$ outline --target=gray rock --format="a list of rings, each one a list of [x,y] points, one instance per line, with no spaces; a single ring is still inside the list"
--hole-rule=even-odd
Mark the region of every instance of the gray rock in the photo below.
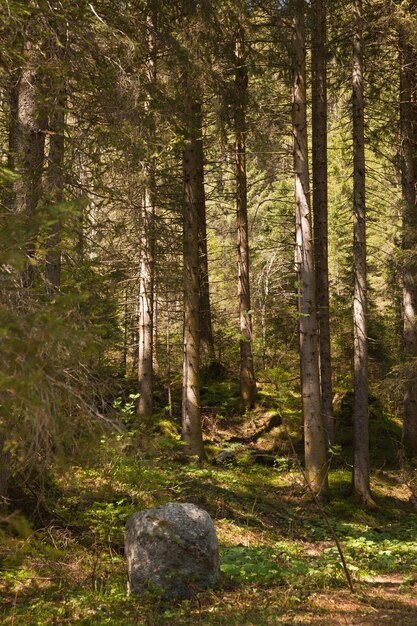
[[[217,464],[226,464],[233,463],[236,461],[236,457],[235,453],[230,450],[224,450],[218,454],[215,458],[216,465]]]
[[[139,594],[146,590],[159,589],[165,598],[187,599],[196,591],[212,587],[219,578],[219,554],[217,537],[212,519],[207,512],[190,503],[170,503],[163,506],[135,513],[127,520],[125,536],[125,548],[128,570],[128,594]]]

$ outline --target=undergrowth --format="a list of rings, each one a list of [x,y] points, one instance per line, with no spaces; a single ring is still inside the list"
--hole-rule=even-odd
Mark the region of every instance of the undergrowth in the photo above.
[[[55,471],[43,495],[44,523],[34,526],[20,511],[11,511],[1,518],[0,554],[1,576],[1,623],[5,625],[63,625],[67,624],[127,626],[141,624],[250,624],[313,623],[299,620],[300,615],[313,616],[315,624],[338,623],[326,608],[314,607],[313,597],[346,597],[346,580],[332,535],[306,490],[294,460],[282,453],[272,468],[259,465],[237,445],[235,463],[228,465],[184,464],[176,457],[179,447],[175,428],[166,430],[163,425],[155,429],[152,446],[142,447],[145,431],[104,435],[94,447],[91,442],[75,464]],[[334,530],[342,544],[347,564],[354,581],[359,614],[363,615],[376,602],[372,587],[382,580],[396,585],[399,606],[389,600],[394,622],[407,624],[407,606],[401,599],[412,593],[417,577],[417,515],[408,502],[409,494],[398,471],[381,468],[374,473],[372,484],[377,508],[370,510],[359,507],[349,498],[350,472],[347,461],[341,458],[330,473],[332,499],[325,508]],[[206,509],[214,517],[221,548],[221,579],[218,587],[183,603],[165,603],[157,596],[127,597],[123,537],[125,520],[136,510],[160,505],[169,501],[192,502]]]

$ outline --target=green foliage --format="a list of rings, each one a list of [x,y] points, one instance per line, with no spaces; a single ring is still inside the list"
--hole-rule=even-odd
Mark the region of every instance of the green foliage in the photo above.
[[[0,239],[0,443],[5,437],[4,459],[38,500],[42,484],[41,520],[10,510],[0,517],[2,582],[6,623],[51,624],[273,624],[304,618],[288,614],[299,604],[311,611],[309,595],[345,585],[339,557],[326,524],[305,498],[304,485],[285,433],[301,441],[302,423],[298,365],[298,323],[293,262],[294,201],[291,159],[288,42],[290,32],[287,3],[179,2],[87,2],[55,3],[8,0],[1,3],[2,60],[0,78],[3,107],[0,120],[2,197]],[[370,370],[371,464],[382,471],[372,481],[380,512],[368,512],[349,501],[352,430],[352,241],[351,116],[347,82],[350,78],[350,15],[341,1],[329,12],[329,254],[334,377],[339,400],[337,440],[332,452],[330,480],[333,499],[326,509],[346,552],[347,563],[359,585],[369,577],[397,575],[412,581],[416,575],[415,514],[407,505],[408,491],[394,497],[401,476],[382,473],[397,466],[401,451],[401,425],[395,414],[404,379],[414,376],[414,363],[401,364],[401,271],[406,257],[398,252],[401,217],[399,170],[397,39],[400,11],[371,2],[366,8],[367,169]],[[183,466],[178,420],[181,390],[182,330],[180,249],[183,200],[181,154],[185,144],[184,75],[202,103],[210,284],[217,355],[226,370],[216,378],[207,370],[201,372],[203,420],[214,451],[234,447],[238,460],[229,467],[202,467],[194,458]],[[203,601],[164,606],[157,597],[126,599],[123,551],[123,523],[133,510],[158,505],[170,500],[193,501],[208,509],[216,520],[222,547],[222,588],[201,596]],[[249,77],[246,128],[248,196],[254,360],[258,370],[259,408],[242,416],[239,395],[239,333],[236,310],[236,245],[233,116],[234,101],[233,50],[237,26],[245,31]],[[13,118],[11,103],[19,72],[30,59],[30,49],[39,49],[40,107],[47,109],[43,194],[34,215],[14,215],[11,209],[12,186],[21,176],[9,164],[18,156],[7,150]],[[159,364],[155,397],[156,416],[145,424],[136,418],[137,278],[143,228],[140,212],[150,169],[156,181],[156,349]],[[68,96],[62,202],[50,202],[47,190],[52,134],[50,122],[56,106],[49,82],[60,78]],[[53,291],[44,278],[51,227],[59,226],[63,265],[61,287]],[[252,435],[270,414],[283,420],[263,438],[245,437],[244,425]],[[273,468],[255,467],[253,456],[261,447],[272,451]],[[156,36],[157,82],[151,85],[149,39]],[[23,288],[21,275],[28,263],[35,275],[31,289]],[[167,385],[172,389],[174,420],[167,417]],[[405,20],[412,45],[415,17]],[[49,55],[54,46],[63,53],[58,62]],[[156,27],[149,22],[149,7],[158,15]],[[309,621],[320,623],[319,609]]]
[[[174,463],[158,449],[144,457],[137,445],[138,432],[103,434],[100,442],[89,444],[80,453],[79,463],[56,475],[53,491],[44,494],[65,527],[56,524],[34,531],[25,523],[1,520],[0,562],[3,570],[0,591],[4,597],[2,616],[5,625],[19,622],[44,625],[81,623],[90,626],[97,624],[192,624],[253,624],[273,623],[271,615],[281,618],[287,611],[301,607],[318,618],[310,599],[320,593],[345,594],[346,585],[338,554],[328,528],[313,504],[303,501],[299,474],[293,470],[274,472],[267,468],[247,464],[224,467]],[[126,519],[134,511],[162,504],[168,501],[192,501],[206,509],[214,516],[221,547],[221,583],[216,589],[200,595],[199,600],[165,604],[155,595],[127,599],[123,545],[123,532]],[[414,539],[417,528],[417,514],[391,497],[391,475],[379,474],[375,477],[375,496],[384,506],[369,512],[349,500],[350,473],[338,470],[329,474],[333,498],[325,508],[342,543],[349,569],[360,592],[376,593],[372,581],[378,577],[401,576],[404,594],[417,576],[417,554]]]
[[[136,393],[129,393],[126,401],[120,396],[115,398],[112,403],[113,408],[120,416],[121,421],[127,426],[131,428],[134,422],[134,418],[136,414],[137,406],[137,402],[140,394]]]
[[[217,416],[231,416],[240,413],[240,391],[238,382],[234,379],[232,380],[228,380],[211,382],[207,386],[203,384],[201,388],[201,404],[203,408],[216,409]]]
[[[280,568],[276,561],[276,554],[265,548],[251,548],[243,546],[226,547],[221,553],[221,572],[229,579],[235,582],[241,583],[258,584],[279,583],[282,579],[282,573]]]
[[[399,419],[391,413],[376,395],[369,393],[369,410],[370,454],[372,465],[376,467],[393,466],[397,465],[401,447],[401,424]],[[345,453],[345,458],[351,458],[353,441],[353,391],[349,390],[339,395],[339,404],[335,409],[336,427],[336,438],[339,445]],[[335,458],[335,462],[344,462],[342,458]],[[375,446],[373,442],[379,442]]]
[[[3,255],[0,276],[2,299],[0,306],[0,394],[3,399],[0,414],[0,438],[5,440],[3,451],[9,456],[10,471],[45,474],[54,459],[65,457],[75,449],[82,435],[93,430],[92,425],[96,419],[104,424],[99,408],[99,399],[108,381],[105,358],[109,342],[117,340],[118,332],[115,316],[114,300],[108,296],[108,281],[100,276],[92,267],[81,269],[66,279],[62,289],[51,294],[46,289],[36,262],[33,266],[35,281],[32,289],[21,289],[21,279],[26,262],[24,253],[25,237],[23,226],[19,217],[9,217],[5,222],[6,227],[1,234]]]
[[[0,168],[0,184],[4,186],[11,183],[18,178],[18,175],[13,171],[1,165]]]

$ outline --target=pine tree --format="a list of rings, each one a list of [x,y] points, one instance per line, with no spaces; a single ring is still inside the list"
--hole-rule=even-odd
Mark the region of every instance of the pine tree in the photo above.
[[[249,242],[247,204],[246,147],[246,112],[248,77],[245,55],[245,46],[243,30],[238,33],[236,40],[235,63],[235,92],[234,115],[235,151],[236,195],[238,246],[238,284],[240,335],[240,378],[241,398],[245,407],[252,408],[255,404],[257,394],[252,349],[252,318],[250,294],[249,257]]]
[[[152,156],[147,156],[144,168],[144,181],[142,195],[140,241],[139,298],[139,333],[138,374],[139,390],[138,415],[150,418],[153,412],[153,381],[155,300],[154,296],[155,274],[155,206],[156,198],[155,163]],[[146,26],[148,49],[148,56],[146,64],[147,94],[145,105],[145,109],[148,115],[148,127],[147,132],[148,150],[152,149],[155,139],[154,104],[153,99],[156,86],[156,73],[157,51],[156,37],[157,21],[155,10],[148,6],[149,12],[146,21]]]
[[[312,234],[308,158],[306,103],[306,56],[304,14],[305,6],[303,1],[299,0],[293,4],[293,96],[292,116],[293,125],[296,219],[296,264],[298,288],[301,387],[304,424],[305,463],[307,480],[317,496],[322,499],[327,498],[328,488],[326,449],[325,435],[320,403],[319,354],[317,315],[315,292],[314,259]]]
[[[16,120],[11,120],[11,128],[17,137],[10,140],[15,149],[14,160],[15,171],[18,175],[13,186],[13,207],[16,214],[20,216],[24,224],[25,240],[25,252],[27,259],[22,276],[22,283],[24,287],[30,287],[34,279],[35,234],[34,226],[35,214],[42,194],[42,175],[44,163],[44,156],[46,123],[42,81],[40,73],[41,69],[41,56],[39,35],[33,17],[27,21],[24,36],[24,59],[17,85],[16,109],[11,111],[17,115]]]
[[[328,444],[335,444],[335,433],[333,404],[329,303],[328,248],[327,136],[327,80],[326,57],[326,0],[312,0],[311,8],[312,28],[312,49],[311,53],[312,75],[312,173],[313,195],[314,240],[316,294],[318,317],[320,348],[321,409],[326,430]]]
[[[370,489],[369,448],[368,378],[367,298],[366,212],[365,195],[365,152],[364,129],[364,83],[363,60],[364,53],[363,34],[363,13],[362,0],[353,0],[353,88],[352,97],[353,119],[353,172],[354,246],[354,291],[353,314],[354,336],[354,449],[353,494],[366,503],[371,501]]]
[[[200,301],[199,244],[199,213],[198,204],[200,185],[200,178],[198,170],[198,143],[200,139],[198,135],[198,117],[199,107],[190,95],[189,86],[185,81],[186,89],[184,97],[186,118],[188,122],[186,144],[183,154],[183,169],[185,201],[183,211],[183,276],[184,298],[184,350],[183,373],[182,412],[182,437],[188,454],[198,456],[200,460],[205,460],[205,454],[202,437],[200,414],[200,385],[199,381],[200,369]]]
[[[417,355],[417,264],[416,260],[417,240],[417,198],[416,194],[417,184],[417,51],[413,43],[410,17],[416,14],[416,3],[410,2],[408,8],[410,13],[402,18],[399,29],[400,67],[400,101],[401,169],[403,211],[403,231],[402,235],[403,259],[403,302],[404,356],[408,365],[406,387],[404,399],[403,433],[406,446],[413,455],[417,455],[417,387],[413,362]]]

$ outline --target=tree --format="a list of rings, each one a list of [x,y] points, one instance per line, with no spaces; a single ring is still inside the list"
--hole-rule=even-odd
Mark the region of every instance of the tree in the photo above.
[[[244,33],[241,29],[236,38],[235,59],[235,92],[234,115],[235,151],[236,199],[238,246],[238,288],[240,332],[240,380],[241,398],[245,407],[252,408],[255,404],[257,394],[252,349],[252,316],[250,294],[249,256],[249,240],[247,206],[246,148],[246,122],[245,117],[247,98],[248,75],[245,57]]]
[[[364,54],[363,31],[363,11],[362,0],[353,0],[353,72],[352,76],[353,150],[353,185],[354,235],[354,289],[353,312],[354,344],[354,446],[353,491],[355,496],[367,504],[371,502],[369,470],[369,424],[368,401],[368,349],[367,326],[367,281],[365,175],[364,105],[364,83],[363,60]]]
[[[317,496],[322,499],[327,498],[328,488],[326,446],[320,403],[319,354],[317,316],[315,293],[314,260],[311,221],[310,190],[308,157],[306,102],[306,59],[304,14],[305,2],[297,0],[294,4],[293,31],[293,103],[292,108],[296,214],[296,265],[298,288],[301,387],[304,424],[305,463],[307,480]]]
[[[202,109],[200,101],[196,100],[193,106],[195,110],[196,116],[197,128],[199,137],[195,144],[196,154],[196,174],[198,178],[197,197],[197,202],[199,218],[199,233],[198,237],[199,247],[199,258],[200,304],[200,347],[207,355],[210,364],[214,364],[216,360],[211,311],[209,277],[207,239],[206,206],[204,179],[204,156],[203,133],[203,124]]]
[[[400,123],[401,145],[401,168],[403,219],[402,245],[403,249],[403,310],[404,354],[407,366],[407,376],[404,400],[403,430],[404,442],[413,455],[417,455],[417,386],[413,361],[417,356],[417,240],[417,198],[416,194],[417,182],[417,53],[412,41],[410,18],[416,10],[416,2],[409,2],[409,16],[403,17],[399,27],[400,69]]]
[[[139,391],[138,412],[140,416],[149,417],[153,414],[153,368],[154,346],[154,290],[155,260],[155,197],[156,193],[155,170],[155,159],[151,156],[146,156],[144,170],[144,188],[142,194],[140,244],[139,295],[139,338],[138,371]],[[148,115],[148,126],[147,133],[148,145],[147,149],[151,150],[155,140],[154,104],[153,100],[156,84],[156,61],[157,57],[156,36],[156,12],[152,10],[146,19],[148,48],[148,57],[146,65],[147,85],[147,98],[145,104],[145,108]]]
[[[197,157],[199,136],[197,118],[199,108],[186,90],[185,96],[186,110],[186,118],[189,124],[185,148],[183,152],[183,168],[185,200],[183,211],[183,277],[184,299],[184,350],[183,373],[182,416],[182,435],[186,450],[189,454],[198,456],[200,460],[205,460],[205,453],[202,438],[200,415],[200,390],[199,377],[200,355],[200,304],[199,243],[198,239],[199,227],[199,220],[198,199],[200,179],[198,172],[198,162]]]
[[[311,57],[312,79],[312,173],[313,195],[314,239],[316,293],[319,333],[320,361],[321,407],[327,438],[327,445],[335,443],[335,435],[333,403],[329,303],[328,252],[328,211],[327,156],[327,79],[326,56],[326,0],[312,0],[311,6],[312,28],[312,44]]]
[[[17,114],[17,121],[11,120],[11,126],[16,133],[16,139],[11,139],[12,146],[15,147],[14,164],[17,175],[13,188],[13,204],[15,213],[20,216],[24,224],[26,264],[22,274],[22,283],[24,287],[31,287],[34,277],[35,231],[35,215],[41,196],[46,124],[45,113],[42,91],[42,82],[40,74],[41,60],[39,37],[34,19],[28,19],[24,35],[24,59],[17,85],[17,107],[10,112]]]
[[[50,73],[48,88],[48,97],[46,104],[49,119],[48,124],[49,150],[47,160],[47,167],[45,179],[45,195],[49,206],[50,216],[46,247],[47,248],[45,274],[48,288],[59,288],[61,281],[61,242],[60,205],[64,198],[64,167],[65,145],[65,124],[67,96],[62,64],[66,45],[65,37],[59,37],[60,32],[58,26],[56,38],[51,38],[49,47]]]

